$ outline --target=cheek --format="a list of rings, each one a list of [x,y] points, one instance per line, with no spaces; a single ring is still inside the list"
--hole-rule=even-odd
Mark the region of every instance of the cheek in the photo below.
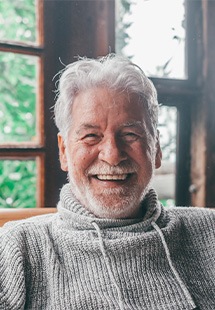
[[[146,145],[139,144],[132,148],[129,153],[129,157],[134,161],[136,162],[139,167],[139,173],[138,173],[140,178],[144,178],[147,176],[145,175],[150,175],[153,173],[154,163],[154,157],[153,152],[151,148],[144,146]]]
[[[97,159],[98,155],[96,151],[88,148],[86,147],[81,146],[74,148],[70,154],[71,161],[71,165],[73,169],[73,171],[76,171],[76,174],[82,174],[92,163],[94,161]]]
[[[137,144],[133,144],[129,149],[127,153],[128,153],[129,157],[133,159],[135,161],[140,165],[142,166],[146,162],[150,161],[152,156],[150,148],[147,147],[145,143],[135,143]]]

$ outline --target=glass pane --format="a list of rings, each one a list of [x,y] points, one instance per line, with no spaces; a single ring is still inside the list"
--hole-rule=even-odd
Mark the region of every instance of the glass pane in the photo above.
[[[35,43],[38,41],[37,34],[37,24],[36,7],[38,0],[16,0],[10,1],[2,0],[0,3],[0,40],[4,40],[10,41],[30,43]]]
[[[12,53],[6,53],[0,52],[0,113],[0,144],[6,143],[29,142],[37,142],[38,139],[36,129],[36,105],[38,89],[38,79],[37,74],[39,63],[38,57],[34,56],[29,56]]]
[[[175,182],[176,160],[176,146],[177,124],[177,108],[173,107],[161,106],[160,111],[159,120],[159,124],[158,128],[160,132],[160,139],[161,147],[163,155],[162,162],[162,166],[158,169],[157,169],[155,173],[155,177],[153,185],[157,191],[159,198],[165,206],[173,205],[175,200]]]
[[[186,78],[185,65],[185,11],[184,0],[150,0],[146,1],[134,0],[116,0],[116,52],[124,55],[130,58],[143,69],[148,76],[184,79]]]
[[[36,190],[37,180],[36,175],[37,167],[36,160],[6,160],[0,160],[0,208],[32,208],[36,207]]]

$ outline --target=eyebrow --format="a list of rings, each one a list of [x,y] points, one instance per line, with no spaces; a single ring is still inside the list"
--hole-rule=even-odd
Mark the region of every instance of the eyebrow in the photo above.
[[[84,125],[83,123],[77,131],[76,129],[76,134],[80,134],[82,131],[90,129],[98,129],[101,127],[97,125],[87,124],[89,123],[84,123]]]
[[[120,127],[124,128],[122,127],[138,127],[142,129],[145,129],[145,124],[141,121],[129,121],[131,122],[127,122],[121,125],[123,126]]]
[[[145,129],[145,125],[144,122],[140,121],[130,121],[123,123],[120,127],[120,128],[131,127],[137,127],[143,130]],[[79,135],[82,131],[92,129],[96,130],[100,129],[100,126],[87,123],[85,123],[81,125],[79,129],[76,130],[76,134]]]

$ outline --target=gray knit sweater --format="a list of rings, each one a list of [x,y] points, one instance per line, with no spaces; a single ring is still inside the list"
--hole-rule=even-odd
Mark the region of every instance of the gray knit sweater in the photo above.
[[[215,240],[214,236],[215,226],[214,222],[215,216],[215,211],[196,208],[164,208],[159,204],[155,193],[152,189],[143,202],[142,207],[147,209],[146,215],[140,220],[115,220],[95,218],[92,214],[85,210],[73,196],[67,183],[62,189],[60,201],[58,205],[58,213],[50,215],[37,216],[27,220],[7,223],[0,231],[0,310],[24,309],[51,310],[87,309],[127,310],[131,309],[158,310],[188,310],[192,309],[211,310],[215,309]]]

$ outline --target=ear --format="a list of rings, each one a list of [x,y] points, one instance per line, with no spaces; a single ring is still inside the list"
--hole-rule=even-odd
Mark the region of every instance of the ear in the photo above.
[[[62,170],[64,171],[68,171],[68,165],[66,153],[66,149],[64,141],[62,136],[59,132],[58,134],[58,144],[59,152],[59,156],[61,167]]]
[[[160,145],[159,132],[157,129],[156,145],[156,149],[155,164],[155,168],[158,169],[161,165],[162,157],[162,153]]]

